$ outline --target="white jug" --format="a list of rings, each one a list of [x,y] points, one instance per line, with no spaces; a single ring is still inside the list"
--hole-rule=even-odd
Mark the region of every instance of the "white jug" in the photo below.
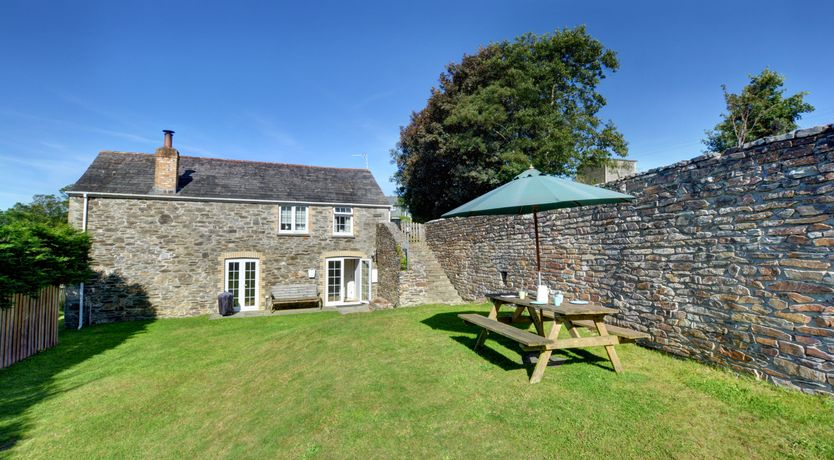
[[[547,286],[543,285],[539,285],[537,289],[537,302],[546,304],[548,301],[549,290]]]

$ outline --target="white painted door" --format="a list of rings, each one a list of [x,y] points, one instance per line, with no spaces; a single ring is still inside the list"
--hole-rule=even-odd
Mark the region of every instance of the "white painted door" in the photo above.
[[[342,284],[343,276],[342,272],[343,268],[343,259],[327,259],[327,291],[326,304],[331,305],[338,304],[343,302],[343,295]]]
[[[236,310],[244,311],[255,310],[259,309],[259,261],[256,259],[226,259],[225,276],[225,282],[226,290],[234,295],[234,305]]]

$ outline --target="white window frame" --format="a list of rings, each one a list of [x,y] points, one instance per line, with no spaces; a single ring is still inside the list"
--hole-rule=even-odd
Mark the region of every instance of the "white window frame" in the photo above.
[[[334,236],[354,236],[354,224],[355,216],[353,207],[343,206],[333,207],[332,231]],[[344,232],[337,232],[337,217],[349,217],[350,227],[348,231]]]
[[[309,234],[310,207],[305,205],[279,205],[278,214],[278,230],[279,234]],[[283,210],[285,208],[290,208],[291,220],[290,224],[292,228],[289,230],[282,230],[282,222]],[[305,229],[303,230],[298,230],[296,220],[298,208],[305,208],[305,223],[304,221]]]

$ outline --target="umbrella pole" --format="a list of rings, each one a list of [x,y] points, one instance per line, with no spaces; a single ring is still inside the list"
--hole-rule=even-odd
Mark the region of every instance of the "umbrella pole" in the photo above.
[[[541,285],[541,275],[540,252],[539,235],[538,226],[537,207],[534,207],[533,209],[535,241],[536,251],[537,272],[538,278],[538,285]]]

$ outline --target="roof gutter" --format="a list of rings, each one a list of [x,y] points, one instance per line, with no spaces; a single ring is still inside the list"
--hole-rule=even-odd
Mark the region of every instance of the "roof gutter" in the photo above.
[[[205,197],[138,194],[120,193],[98,192],[72,191],[66,191],[67,195],[72,196],[82,196],[86,199],[87,196],[94,197],[123,198],[186,201],[228,202],[247,203],[286,204],[320,205],[339,206],[345,206],[368,207],[390,209],[391,205],[385,204],[350,203],[342,202],[323,202],[280,200],[250,199],[239,198]]]

